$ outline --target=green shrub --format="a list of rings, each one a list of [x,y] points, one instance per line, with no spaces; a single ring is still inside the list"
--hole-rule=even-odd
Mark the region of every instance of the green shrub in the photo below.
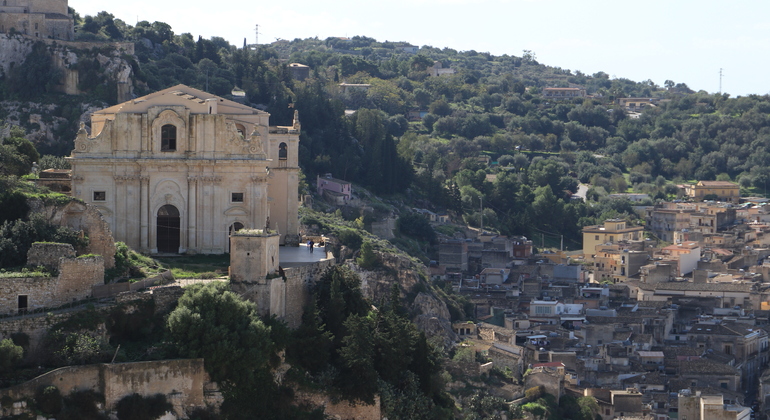
[[[341,244],[346,246],[354,250],[359,250],[363,242],[363,239],[360,234],[355,231],[351,229],[343,229],[338,233],[338,238]]]
[[[23,348],[13,343],[12,339],[4,339],[0,341],[0,372],[4,372],[12,370],[15,366],[23,357]]]
[[[380,266],[380,261],[378,255],[373,251],[373,247],[370,241],[365,241],[361,247],[360,256],[356,260],[357,264],[362,268],[367,269],[372,269],[376,268]]]

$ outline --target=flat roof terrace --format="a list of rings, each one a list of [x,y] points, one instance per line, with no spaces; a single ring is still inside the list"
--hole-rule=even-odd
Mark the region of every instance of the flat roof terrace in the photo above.
[[[331,252],[326,252],[324,247],[314,247],[312,254],[306,243],[301,245],[298,247],[292,247],[282,246],[279,250],[279,263],[283,268],[303,266],[334,258]]]

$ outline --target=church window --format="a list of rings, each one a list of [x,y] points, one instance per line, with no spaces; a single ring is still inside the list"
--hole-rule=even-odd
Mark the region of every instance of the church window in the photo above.
[[[286,160],[287,158],[287,144],[282,142],[279,146],[279,160]]]
[[[244,201],[244,193],[240,192],[235,192],[231,193],[231,202],[236,203],[243,203]]]
[[[176,151],[177,131],[177,127],[171,124],[167,124],[161,127],[161,151]]]
[[[106,201],[106,192],[104,191],[94,191],[93,194],[93,201]]]
[[[241,124],[236,124],[236,129],[241,136],[245,136],[246,132],[246,131],[245,127]]]

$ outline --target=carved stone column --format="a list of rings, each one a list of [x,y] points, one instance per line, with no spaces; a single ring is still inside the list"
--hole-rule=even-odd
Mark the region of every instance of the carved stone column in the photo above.
[[[140,240],[140,247],[143,252],[147,252],[150,251],[150,232],[149,225],[150,215],[149,196],[150,198],[149,183],[149,176],[139,176],[140,184],[140,233],[141,231]]]
[[[191,176],[188,179],[188,207],[187,212],[188,216],[187,239],[187,249],[190,251],[198,252],[197,237],[196,232],[197,234],[197,190],[198,178]]]
[[[127,242],[126,238],[127,228],[129,221],[127,209],[127,193],[125,181],[129,178],[125,176],[116,175],[113,176],[115,188],[114,190],[115,196],[113,217],[114,221],[113,227],[114,226],[116,238],[120,238],[119,240]]]

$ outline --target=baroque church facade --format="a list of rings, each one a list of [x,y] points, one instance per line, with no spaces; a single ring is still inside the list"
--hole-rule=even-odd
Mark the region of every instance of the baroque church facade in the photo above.
[[[75,141],[75,147],[69,159],[72,167],[72,195],[98,208],[110,225],[115,238],[142,252],[154,254],[200,253],[213,254],[230,252],[230,233],[241,229],[258,230],[266,234],[277,233],[281,244],[298,244],[298,186],[299,178],[298,151],[300,127],[296,111],[293,126],[270,126],[268,113],[183,85],[179,85],[92,113],[90,136],[82,124]]]

